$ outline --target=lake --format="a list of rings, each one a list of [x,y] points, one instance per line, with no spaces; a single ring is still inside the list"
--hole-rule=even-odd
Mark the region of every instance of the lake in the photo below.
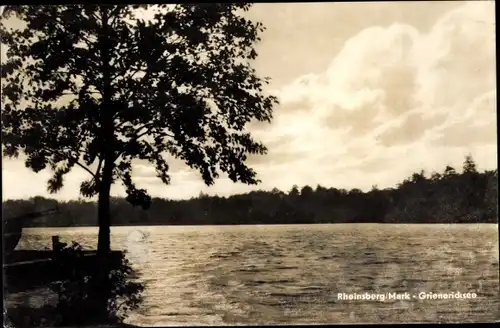
[[[468,225],[324,224],[318,225],[212,226],[178,226],[112,227],[112,249],[128,249],[128,257],[139,271],[139,279],[145,284],[144,301],[140,309],[129,318],[128,323],[146,326],[161,325],[313,324],[354,323],[443,322],[495,321],[499,319],[499,287],[498,226],[494,224]],[[19,249],[42,249],[51,245],[50,235],[58,234],[65,243],[74,240],[88,248],[96,248],[97,228],[26,228]],[[422,298],[420,293],[457,293],[474,293],[476,298]],[[357,299],[339,299],[339,293],[346,297],[356,294],[361,295],[367,292],[381,297],[375,300]],[[387,299],[406,293],[410,299]]]

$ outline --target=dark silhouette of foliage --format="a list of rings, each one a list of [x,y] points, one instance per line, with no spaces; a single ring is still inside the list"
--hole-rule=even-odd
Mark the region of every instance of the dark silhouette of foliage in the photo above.
[[[467,155],[464,162],[463,167],[463,172],[466,173],[477,173],[476,165],[471,155]]]
[[[270,122],[276,98],[263,94],[263,86],[268,80],[259,78],[250,64],[257,56],[253,46],[264,26],[244,19],[238,12],[249,10],[250,4],[201,4],[157,5],[158,10],[149,22],[134,15],[134,10],[148,8],[152,5],[88,5],[6,6],[2,21],[2,43],[8,46],[8,61],[2,65],[2,141],[5,156],[15,157],[22,153],[26,155],[26,166],[37,172],[47,168],[54,171],[47,188],[52,194],[62,188],[65,175],[77,166],[90,173],[90,179],[80,185],[82,196],[98,196],[99,253],[109,252],[110,202],[110,188],[113,183],[120,182],[126,187],[128,203],[148,209],[152,200],[144,189],[137,188],[132,179],[132,159],[146,160],[155,166],[158,178],[167,185],[170,180],[167,154],[182,160],[189,166],[198,170],[208,186],[222,173],[226,173],[233,182],[257,184],[256,172],[245,164],[248,154],[266,154],[266,147],[246,132],[246,124],[253,120]],[[13,14],[26,23],[26,29],[8,29],[4,24]]]
[[[30,327],[52,327],[57,326],[58,316],[56,307],[46,304],[37,308],[24,304],[8,309],[4,319],[4,327],[26,328]]]
[[[456,170],[452,167],[448,165],[449,166],[446,166],[444,173],[445,176],[449,176],[456,175]]]
[[[226,197],[209,196],[202,194],[196,198],[178,201],[155,198],[149,211],[131,207],[124,199],[112,198],[111,212],[116,225],[163,225],[232,224],[284,224],[307,223],[342,223],[365,222],[396,223],[497,223],[497,171],[471,172],[456,173],[454,168],[449,167],[454,174],[433,172],[429,178],[422,171],[414,174],[394,189],[390,188],[385,189],[373,188],[367,192],[356,189],[349,191],[340,189],[317,186],[315,190],[308,186],[301,188],[295,186],[287,193],[274,188],[270,191],[256,191],[245,194]],[[63,215],[55,217],[40,218],[31,222],[30,226],[97,226],[95,218],[97,207],[95,203],[89,202],[70,201],[58,204]],[[49,208],[54,206],[55,200],[39,198],[35,200],[10,200],[3,203],[4,215],[13,216],[24,211]],[[465,162],[469,168],[475,165],[473,159],[468,157]]]
[[[57,280],[49,285],[50,289],[57,294],[57,302],[53,304],[45,303],[42,308],[28,310],[22,307],[12,308],[8,310],[9,321],[16,327],[49,326],[74,326],[104,324],[113,325],[122,324],[130,312],[137,309],[141,303],[144,286],[140,283],[132,281],[133,269],[125,257],[125,253],[116,253],[114,257],[110,259],[110,276],[105,286],[97,278],[99,269],[91,259],[85,256],[81,246],[75,242],[70,245],[65,245],[57,252],[53,258],[55,269],[58,275]],[[106,313],[96,308],[100,304],[95,298],[107,288],[109,296]]]
[[[123,322],[131,310],[136,310],[142,301],[142,292],[144,288],[142,284],[129,280],[134,271],[123,253],[118,258],[111,261],[111,268],[107,285],[102,285],[100,280],[96,279],[99,268],[90,267],[89,261],[85,261],[81,246],[74,241],[72,244],[61,249],[55,259],[55,263],[59,267],[60,281],[51,285],[51,289],[58,294],[59,298],[57,306],[57,312],[60,316],[57,324],[64,326],[103,323],[113,324]],[[108,289],[109,296],[107,310],[104,316],[96,317],[104,313],[95,308],[99,303],[94,300],[97,294],[103,293],[103,289]]]

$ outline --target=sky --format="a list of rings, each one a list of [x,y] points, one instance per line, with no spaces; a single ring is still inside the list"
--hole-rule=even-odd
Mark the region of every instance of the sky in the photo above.
[[[465,155],[472,154],[480,170],[497,169],[494,1],[456,2],[427,2],[295,3],[272,3],[256,4],[247,14],[250,19],[261,21],[267,28],[256,47],[259,56],[253,64],[260,76],[269,76],[273,81],[266,90],[280,99],[271,124],[256,124],[248,127],[254,136],[265,143],[269,150],[268,155],[249,157],[248,164],[256,170],[262,182],[255,186],[234,183],[223,176],[211,187],[205,186],[198,174],[178,161],[171,162],[171,185],[164,185],[155,175],[154,168],[143,162],[134,162],[134,177],[139,187],[146,188],[152,196],[176,199],[195,197],[202,193],[225,196],[258,189],[269,190],[275,187],[287,192],[294,185],[304,185],[367,190],[375,185],[380,188],[393,187],[414,172],[422,170],[443,172],[446,165],[461,168]],[[65,186],[58,194],[48,195],[45,184],[50,175],[49,170],[35,173],[25,168],[22,160],[2,159],[3,199],[24,198],[38,195],[65,200],[79,198],[79,183],[88,178],[83,170],[76,169],[65,178]],[[112,195],[121,196],[125,193],[119,184],[112,187]]]

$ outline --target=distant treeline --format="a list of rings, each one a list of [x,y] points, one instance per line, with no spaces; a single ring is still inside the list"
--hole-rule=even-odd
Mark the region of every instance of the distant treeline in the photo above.
[[[154,197],[150,210],[145,211],[138,207],[134,208],[123,198],[113,198],[111,202],[112,225],[219,225],[244,224],[354,223],[497,223],[497,170],[478,172],[472,156],[467,156],[463,165],[462,173],[458,173],[453,167],[447,166],[442,174],[435,172],[428,176],[422,171],[414,174],[394,188],[379,190],[375,185],[368,193],[357,189],[347,190],[317,186],[314,190],[309,185],[299,189],[296,185],[288,193],[276,189],[269,191],[255,191],[245,194],[223,197],[202,195],[188,200],[170,200]],[[31,222],[26,226],[97,226],[97,204],[93,202],[76,201],[62,202],[41,197],[36,197],[28,200],[10,200],[3,202],[3,217],[11,217],[28,212],[52,208],[57,204],[62,214],[39,218]]]

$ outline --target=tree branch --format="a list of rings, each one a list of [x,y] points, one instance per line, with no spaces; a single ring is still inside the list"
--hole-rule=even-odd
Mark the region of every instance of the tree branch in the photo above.
[[[140,127],[136,128],[134,132],[135,132],[136,136],[139,135],[140,130],[142,130],[142,129],[150,127],[156,123],[153,122],[149,122],[151,123],[147,123]],[[148,132],[151,130],[146,130],[146,132]]]
[[[96,172],[96,177],[98,178],[100,174],[101,167],[103,162],[103,160],[100,156],[99,159],[99,161],[98,166]]]
[[[81,163],[77,161],[74,163],[78,166],[79,166],[86,171],[93,177],[96,178],[96,174],[95,174],[87,167]],[[62,152],[57,152],[58,154],[63,156],[67,159],[70,160],[68,159],[74,158]],[[48,151],[50,152],[54,152],[54,150],[47,147],[43,147],[43,149]]]
[[[146,135],[151,132],[151,129],[149,129],[142,133],[137,135],[135,139],[133,140],[136,140],[145,135]],[[158,133],[159,136],[168,137],[174,138],[174,135],[171,134],[166,132],[162,132]]]
[[[169,137],[174,138],[174,135],[170,134],[166,132],[160,132],[162,133],[158,133],[157,135],[165,137]],[[143,133],[138,135],[133,139],[130,140],[136,140],[145,135],[151,132],[151,130],[148,130]],[[115,159],[116,160],[124,153],[125,149],[122,149],[118,151]],[[175,143],[175,140],[171,140],[174,141]]]
[[[86,171],[93,176],[94,180],[96,178],[96,174],[95,174],[87,167],[79,162],[74,163],[79,166],[85,170]]]

